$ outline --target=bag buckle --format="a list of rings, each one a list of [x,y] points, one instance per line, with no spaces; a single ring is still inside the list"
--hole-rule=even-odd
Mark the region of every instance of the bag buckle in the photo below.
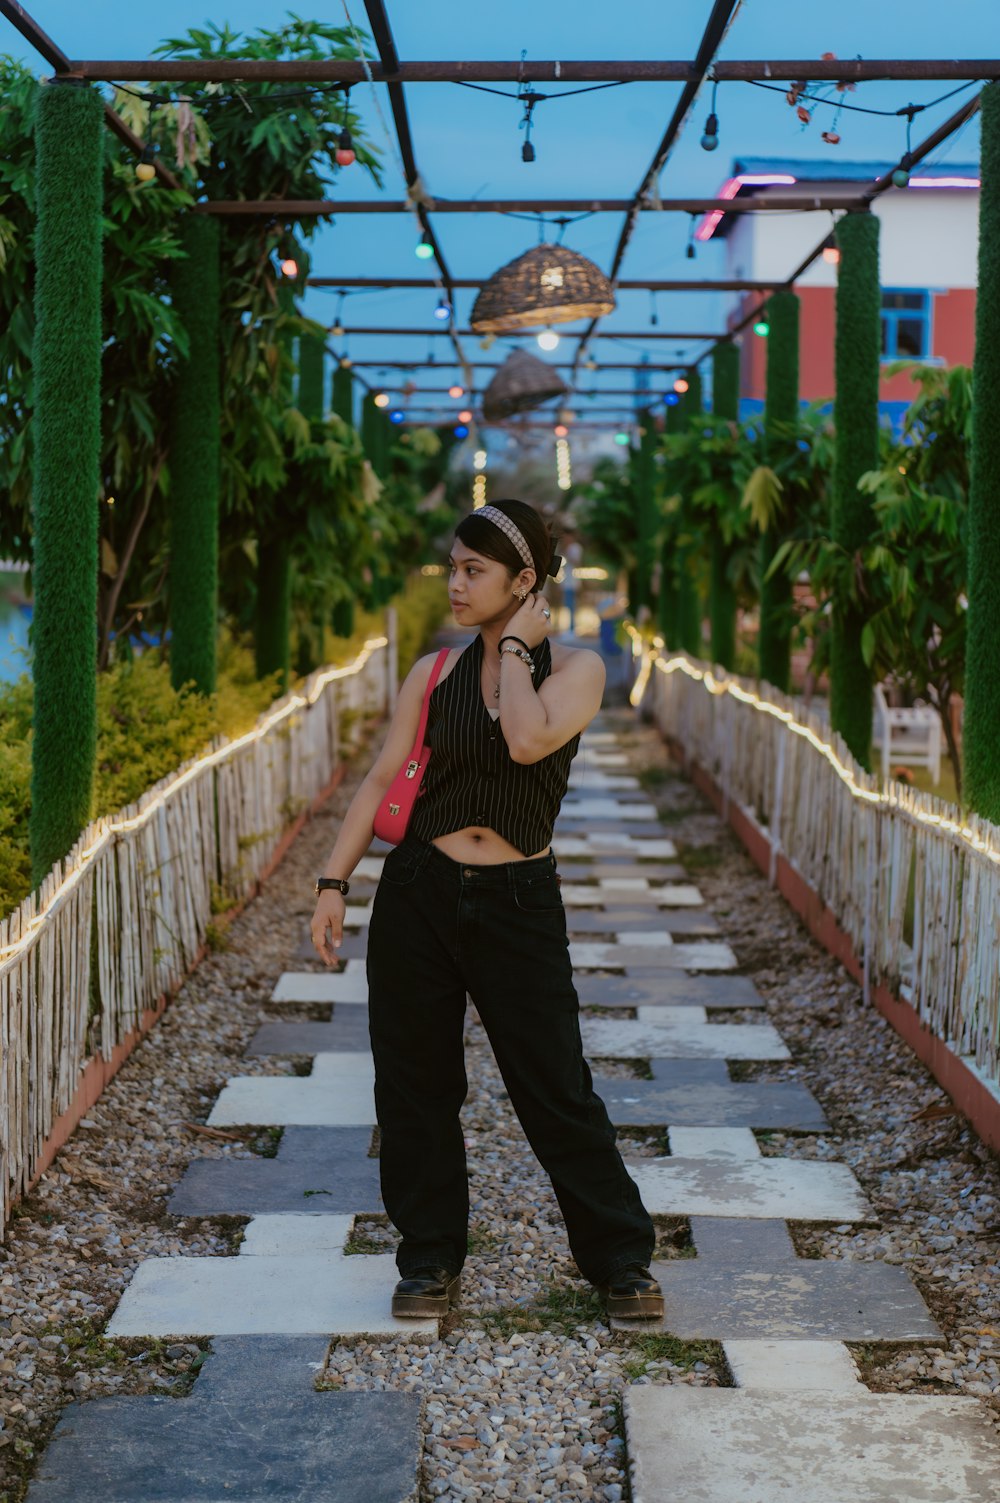
[[[411,760],[406,764],[405,775],[408,779],[413,779],[417,774],[420,764],[415,760]]]
[[[389,803],[389,814],[396,817],[400,811],[400,804]]]

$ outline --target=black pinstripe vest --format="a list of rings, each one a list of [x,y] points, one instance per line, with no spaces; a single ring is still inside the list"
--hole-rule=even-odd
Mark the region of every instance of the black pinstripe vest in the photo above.
[[[482,639],[479,633],[461,654],[452,671],[431,693],[427,738],[432,752],[407,834],[426,841],[473,825],[491,829],[527,856],[543,850],[551,843],[553,826],[567,787],[570,765],[579,747],[579,734],[551,754],[527,766],[512,760],[499,721],[490,717],[481,692]],[[551,651],[547,640],[531,652],[536,666],[533,682],[536,690],[551,671]]]

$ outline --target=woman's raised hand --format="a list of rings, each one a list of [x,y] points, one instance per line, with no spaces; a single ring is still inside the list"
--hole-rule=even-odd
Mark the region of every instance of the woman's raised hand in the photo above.
[[[548,636],[551,629],[551,608],[542,594],[528,594],[524,602],[508,623],[502,635],[515,635],[526,643],[529,649],[538,646]]]
[[[311,936],[313,944],[320,958],[331,969],[338,964],[339,958],[337,952],[341,946],[346,905],[343,895],[335,889],[327,889],[320,893],[311,922]]]

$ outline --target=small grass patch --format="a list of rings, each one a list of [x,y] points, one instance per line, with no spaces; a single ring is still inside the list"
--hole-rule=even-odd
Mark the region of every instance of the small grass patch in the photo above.
[[[598,1004],[581,1004],[580,1009],[581,1016],[608,1016],[623,1020],[637,1020],[637,1009],[632,1007],[606,1006]]]
[[[667,768],[656,765],[640,769],[637,775],[640,785],[645,789],[653,789],[659,787],[668,781],[672,779],[673,775]]]
[[[705,814],[704,806],[696,804],[688,804],[671,807],[666,807],[658,809],[658,818],[661,823],[668,824],[678,823],[691,816]]]
[[[648,1333],[628,1336],[626,1348],[630,1355],[623,1360],[623,1372],[632,1381],[647,1375],[651,1367],[668,1363],[686,1372],[690,1371],[699,1363],[706,1364],[721,1381],[731,1383],[731,1376],[721,1343],[713,1341],[684,1341],[665,1333]]]
[[[720,865],[725,860],[725,852],[719,845],[706,845],[686,847],[679,851],[680,859],[688,871],[695,872],[701,870],[709,870]]]
[[[476,1316],[476,1324],[483,1327],[489,1335],[501,1340],[517,1333],[538,1332],[557,1332],[568,1337],[577,1335],[579,1326],[605,1320],[604,1306],[596,1290],[588,1286],[585,1290],[563,1282],[553,1282],[530,1304],[485,1312]]]
[[[252,1153],[263,1158],[276,1158],[284,1130],[283,1126],[264,1126],[254,1130],[253,1134],[247,1141],[247,1146]]]

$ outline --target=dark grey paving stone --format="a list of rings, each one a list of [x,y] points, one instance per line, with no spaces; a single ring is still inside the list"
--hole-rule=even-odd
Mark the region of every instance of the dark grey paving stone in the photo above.
[[[695,909],[662,909],[614,907],[598,910],[568,906],[566,910],[568,931],[572,934],[603,934],[620,935],[629,931],[661,933],[686,937],[696,936],[715,937],[722,933],[719,923],[710,913]]]
[[[342,943],[338,953],[342,959],[364,959],[367,954],[368,932],[365,928],[364,930],[346,933],[343,937]],[[317,958],[315,950],[312,951],[313,958]]]
[[[239,1397],[238,1406],[224,1398],[199,1397],[200,1379],[190,1398],[144,1397],[107,1398],[68,1406],[59,1421],[28,1491],[30,1503],[245,1503],[382,1503],[407,1503],[416,1496],[422,1443],[420,1395],[397,1392],[310,1392]]]
[[[325,1361],[330,1342],[328,1336],[310,1335],[270,1335],[213,1336],[212,1354],[206,1361],[196,1380],[196,1393],[199,1400],[223,1401],[232,1404],[312,1393],[315,1378]]]
[[[335,1005],[331,1022],[313,1022],[295,1023],[275,1022],[263,1025],[253,1037],[246,1051],[247,1056],[268,1055],[312,1055],[325,1052],[370,1052],[371,1045],[368,1027],[368,1006],[344,1005],[338,1010]]]
[[[892,1341],[943,1344],[942,1334],[904,1270],[878,1261],[767,1257],[749,1262],[728,1256],[717,1258],[700,1256],[655,1262],[652,1268],[663,1289],[665,1305],[664,1321],[645,1328],[667,1330],[682,1340],[824,1339],[842,1341]]]
[[[654,1081],[665,1086],[713,1085],[724,1086],[731,1084],[727,1060],[721,1059],[675,1058],[661,1059],[651,1058],[649,1062]]]
[[[579,976],[576,988],[582,1005],[636,1007],[641,1005],[702,1006],[707,1009],[756,1007],[763,1008],[767,1006],[749,977],[711,974],[690,975],[682,971],[666,973],[659,977]]]
[[[617,1126],[681,1126],[766,1128],[805,1131],[822,1131],[830,1128],[820,1106],[808,1090],[794,1083],[690,1081],[673,1083],[654,1081],[595,1078],[594,1088],[605,1103],[612,1122]],[[682,1065],[690,1063],[682,1060],[670,1062]]]
[[[689,1222],[693,1241],[699,1258],[712,1260],[738,1267],[767,1266],[774,1262],[795,1260],[797,1255],[785,1221],[774,1219],[731,1218],[704,1216],[691,1216]]]
[[[612,858],[589,861],[576,858],[559,859],[558,845],[555,841],[553,847],[556,855],[559,872],[566,882],[581,883],[596,880],[630,877],[642,877],[652,882],[688,882],[690,878],[684,866],[678,863],[673,864],[650,860],[636,861],[625,858],[616,861]]]
[[[378,1159],[367,1157],[372,1135],[368,1127],[287,1127],[283,1134],[276,1158],[194,1160],[176,1187],[167,1206],[171,1214],[185,1216],[226,1214],[247,1216],[271,1212],[302,1212],[336,1214],[381,1212]]]
[[[670,834],[659,820],[646,818],[626,819],[575,817],[567,813],[558,817],[553,828],[553,844],[557,851],[560,837],[577,837],[595,834],[635,837],[637,841],[648,838],[670,839]]]

